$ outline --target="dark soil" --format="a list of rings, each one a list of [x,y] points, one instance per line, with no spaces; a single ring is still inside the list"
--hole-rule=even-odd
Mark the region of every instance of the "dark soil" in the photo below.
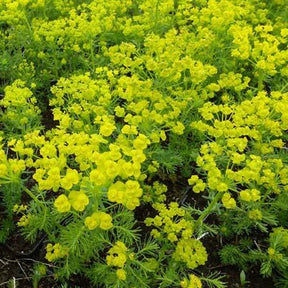
[[[12,246],[13,250],[7,248],[6,244],[0,244],[0,286],[5,287],[14,287],[33,288],[33,267],[38,263],[44,261],[38,251],[28,256],[21,257],[19,255],[26,248],[30,245],[24,241],[20,241],[18,242],[14,242]],[[47,274],[49,275],[39,283],[38,288],[55,287],[53,284],[54,281],[52,275]],[[29,251],[30,249],[33,247],[29,247]]]
[[[45,258],[45,249],[46,243],[41,238],[34,245],[24,240],[20,234],[14,233],[5,244],[0,244],[0,287],[43,288],[58,288],[62,287],[60,282],[54,278],[53,267]],[[90,281],[82,276],[76,276],[70,278],[67,282],[69,288],[80,287],[90,288],[94,287],[88,282]],[[33,286],[33,280],[35,277],[35,265],[42,264],[46,266],[46,275],[42,277],[37,286]]]
[[[221,272],[221,274],[225,276],[222,280],[227,283],[227,288],[274,288],[274,284],[272,278],[262,278],[259,272],[260,268],[259,266],[253,267],[248,271],[245,272],[246,278],[246,282],[245,286],[241,285],[240,276],[241,270],[238,266],[226,265],[221,264],[220,257],[219,259],[218,251],[223,247],[216,237],[210,237],[208,236],[201,239],[208,253],[208,260],[203,269],[204,274],[210,274],[214,272]]]

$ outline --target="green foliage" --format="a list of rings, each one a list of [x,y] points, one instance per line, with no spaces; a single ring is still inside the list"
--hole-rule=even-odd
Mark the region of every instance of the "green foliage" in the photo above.
[[[132,245],[133,243],[137,243],[140,239],[140,228],[136,228],[136,222],[134,216],[134,214],[130,211],[125,210],[127,209],[118,208],[114,213],[115,217],[114,219],[116,220],[118,225],[113,227],[113,229],[111,232],[115,238],[116,239],[123,239],[123,242],[129,244],[127,245]]]
[[[212,288],[226,288],[227,286],[227,284],[221,280],[223,280],[224,276],[219,273],[216,272],[211,274],[210,273],[209,277],[203,277],[202,275],[201,280],[202,280],[206,283],[207,287]]]
[[[12,220],[13,219],[3,219],[1,216],[0,236],[0,243],[4,243],[7,239],[12,231],[14,230],[15,226]]]
[[[219,255],[223,264],[230,265],[238,265],[243,269],[245,270],[247,263],[248,259],[248,255],[244,252],[240,250],[242,249],[238,246],[234,245],[226,245],[219,251]]]
[[[151,152],[153,159],[155,159],[160,165],[161,171],[162,173],[171,174],[177,172],[177,167],[181,166],[183,162],[183,158],[178,151],[180,150],[173,149],[167,148],[169,149],[159,149],[159,148],[156,150]]]
[[[1,201],[2,211],[0,218],[0,243],[4,243],[7,239],[11,232],[14,230],[15,226],[13,219],[14,213],[13,214],[13,209],[15,205],[20,203],[21,201],[21,197],[22,193],[21,188],[18,183],[8,183],[6,184],[1,186],[0,189],[0,197]]]

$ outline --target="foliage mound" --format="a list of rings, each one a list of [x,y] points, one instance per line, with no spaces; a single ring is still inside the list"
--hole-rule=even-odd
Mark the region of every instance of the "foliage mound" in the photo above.
[[[278,287],[288,287],[288,159],[287,148],[288,112],[288,10],[286,0],[96,0],[0,0],[0,127],[1,131],[0,170],[0,195],[4,212],[0,222],[0,241],[4,243],[17,227],[32,243],[43,234],[47,261],[55,264],[54,276],[64,281],[76,274],[85,274],[96,287],[226,287],[224,275],[219,272],[209,273],[209,251],[217,249],[219,265],[238,265],[243,273],[255,266],[263,277],[272,277]]]

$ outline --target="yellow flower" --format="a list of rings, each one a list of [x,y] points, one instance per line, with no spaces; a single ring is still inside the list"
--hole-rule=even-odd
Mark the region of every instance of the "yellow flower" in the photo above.
[[[192,175],[188,180],[189,185],[193,185],[194,184],[198,181],[199,177],[196,175]]]
[[[119,241],[117,241],[113,247],[109,249],[108,254],[106,257],[107,265],[110,266],[115,266],[121,268],[123,268],[127,260],[127,251],[128,249],[123,242]]]
[[[101,186],[105,184],[107,180],[107,178],[103,172],[99,169],[95,169],[90,172],[90,176],[89,177],[91,182],[96,185],[99,186]]]
[[[120,181],[115,182],[117,183],[112,184],[109,188],[107,195],[109,201],[113,202],[122,203],[122,200],[124,196],[125,190],[126,189],[125,184]]]
[[[122,133],[124,134],[133,135],[137,135],[138,133],[136,126],[132,125],[124,125],[122,129],[121,130]]]
[[[126,273],[124,269],[117,269],[116,273],[117,277],[119,280],[124,280],[122,281],[126,280]]]
[[[62,188],[68,190],[72,188],[73,184],[77,184],[79,181],[79,175],[77,171],[77,170],[68,168],[66,173],[65,177],[61,179],[60,183]]]
[[[228,185],[226,183],[222,182],[218,183],[218,185],[216,189],[218,190],[216,191],[223,192],[224,192],[228,190]]]
[[[188,283],[189,283],[187,279],[185,279],[180,282],[180,286],[183,288],[187,288],[188,287]]]
[[[275,248],[269,247],[267,251],[270,256],[273,256],[275,254],[276,250],[274,249]]]
[[[235,199],[233,199],[229,193],[224,193],[223,197],[222,198],[222,202],[225,208],[230,209],[234,208],[236,207],[236,203]]]
[[[132,150],[131,153],[132,159],[134,163],[141,163],[145,161],[146,160],[146,156],[143,152],[142,150]]]
[[[23,227],[28,225],[29,223],[29,221],[30,215],[23,215],[19,220],[17,224],[19,226],[23,226]]]
[[[177,243],[175,251],[173,254],[173,258],[177,261],[182,261],[186,263],[188,268],[193,269],[194,269],[200,265],[203,265],[206,261],[208,257],[208,255],[205,248],[201,242],[201,241],[191,238],[193,239],[182,239]]]
[[[173,233],[168,233],[167,239],[172,242],[176,242],[178,240],[177,236]]]
[[[115,111],[115,115],[118,117],[124,117],[125,115],[125,109],[119,106],[118,106],[113,110]]]
[[[111,160],[107,160],[106,162],[105,160],[103,167],[104,165],[105,173],[110,179],[114,179],[119,173],[120,172],[120,168],[118,164],[118,163],[115,162]]]
[[[63,246],[58,243],[57,243],[54,245],[53,245],[50,243],[48,243],[46,247],[46,251],[47,251],[45,258],[50,262],[51,262],[60,258],[62,258],[68,255],[69,251],[68,248]]]
[[[150,144],[150,140],[144,135],[143,134],[139,134],[139,135],[133,142],[133,147],[137,150],[142,150],[146,149],[149,144]]]
[[[195,275],[193,274],[190,275],[190,280],[189,284],[187,288],[202,288],[202,284],[200,279]]]
[[[185,127],[182,122],[178,121],[177,120],[176,124],[173,124],[173,126],[171,130],[174,133],[178,135],[182,135],[184,133]]]
[[[198,180],[197,180],[196,184],[193,188],[193,192],[198,193],[205,190],[206,186],[206,184],[202,181],[204,180],[200,179]],[[224,184],[226,185],[225,182]]]
[[[239,164],[243,161],[245,160],[245,154],[240,154],[236,152],[234,153],[233,153],[231,158],[233,163],[235,164]]]
[[[87,195],[84,192],[80,191],[74,191],[74,190],[70,192],[68,197],[70,201],[73,208],[77,211],[78,211],[82,212],[89,203],[89,199]]]
[[[86,217],[85,221],[85,225],[87,226],[89,230],[93,230],[98,227],[104,230],[107,230],[113,227],[112,218],[110,215],[104,212],[95,212],[90,216]]]
[[[249,211],[248,214],[249,219],[254,220],[262,220],[262,214],[260,210],[256,209]]]
[[[89,216],[85,218],[85,226],[87,226],[89,230],[93,230],[99,226],[99,219],[98,219],[92,215],[93,216]]]
[[[108,214],[103,212],[98,212],[99,214],[100,221],[100,225],[99,227],[104,230],[107,230],[113,227],[112,221],[112,217]]]
[[[107,194],[109,201],[114,202],[118,202],[116,203],[122,204],[130,210],[134,210],[136,207],[140,205],[139,197],[141,197],[143,192],[143,191],[138,181],[128,180],[125,184],[119,181],[118,181],[110,186]]]
[[[261,198],[261,194],[259,190],[255,189],[247,189],[240,192],[240,199],[244,201],[250,202],[251,201],[257,201]]]
[[[63,213],[64,212],[69,212],[71,207],[71,205],[67,197],[65,197],[67,196],[63,194],[59,196],[55,199],[54,205],[58,211],[59,212]]]
[[[105,123],[101,125],[100,128],[100,134],[106,137],[110,136],[116,128],[117,127],[113,124],[108,122],[103,122]]]
[[[240,199],[244,201],[248,201],[247,202],[251,201],[251,195],[249,190],[247,188],[246,190],[242,190],[240,193]]]

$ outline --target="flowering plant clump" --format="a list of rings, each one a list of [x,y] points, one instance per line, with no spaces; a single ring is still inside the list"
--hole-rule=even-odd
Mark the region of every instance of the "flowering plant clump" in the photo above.
[[[0,221],[0,242],[4,243],[17,227],[28,240],[34,242],[41,236],[46,250],[46,261],[53,262],[53,274],[63,283],[78,273],[86,276],[97,287],[227,287],[222,269],[209,275],[211,259],[221,259],[213,266],[230,265],[247,272],[259,270],[259,277],[270,277],[280,288],[288,284],[288,220],[288,160],[287,156],[288,104],[288,13],[286,0],[156,0],[65,1],[61,0],[0,0],[0,193],[4,214]],[[209,255],[212,250],[220,257]]]

